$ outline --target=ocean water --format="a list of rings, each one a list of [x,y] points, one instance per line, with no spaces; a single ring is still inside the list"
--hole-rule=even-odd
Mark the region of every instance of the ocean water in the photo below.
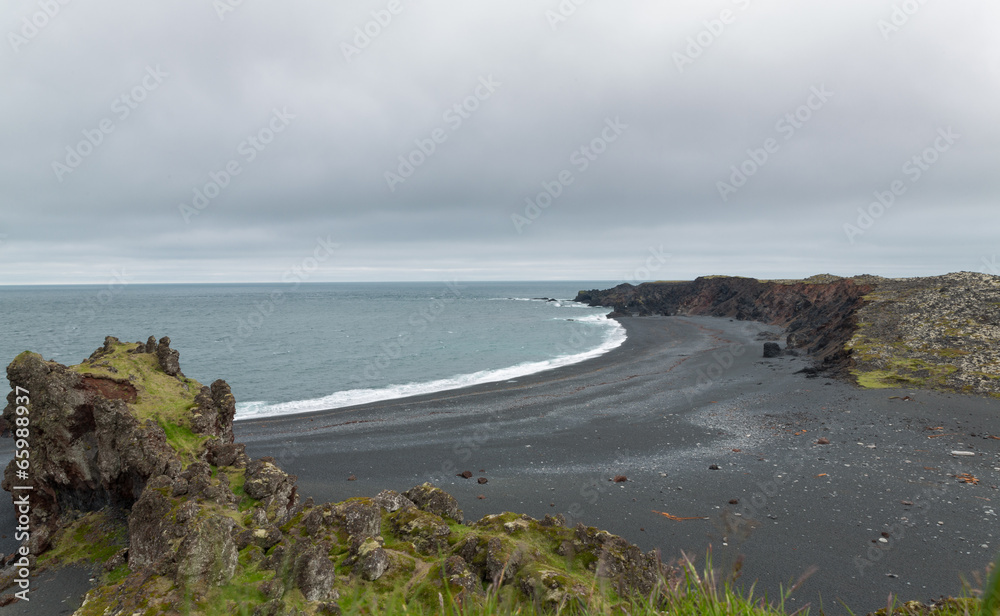
[[[167,335],[180,354],[182,372],[206,384],[218,378],[228,380],[237,399],[237,419],[312,411],[505,380],[585,360],[618,347],[626,338],[622,327],[604,316],[609,310],[592,308],[570,301],[580,289],[608,288],[609,282],[456,283],[322,283],[293,285],[145,285],[0,287],[0,359],[5,367],[20,351],[31,350],[64,364],[77,364],[99,347],[107,334],[129,342]]]

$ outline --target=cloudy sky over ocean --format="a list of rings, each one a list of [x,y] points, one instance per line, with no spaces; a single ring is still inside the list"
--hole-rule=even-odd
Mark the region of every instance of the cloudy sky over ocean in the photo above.
[[[1000,5],[986,1],[851,0],[815,3],[769,0],[665,1],[527,0],[416,3],[405,0],[269,3],[205,0],[164,3],[9,0],[0,13],[0,284],[105,283],[124,273],[128,282],[278,281],[298,267],[308,281],[596,279],[685,279],[708,273],[791,278],[820,272],[909,276],[969,270],[998,272],[997,201],[1000,194],[1000,40],[995,35]]]

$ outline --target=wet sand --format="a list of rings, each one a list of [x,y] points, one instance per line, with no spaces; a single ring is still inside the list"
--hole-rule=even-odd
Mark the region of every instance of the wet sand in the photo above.
[[[740,584],[772,597],[813,567],[819,568],[786,603],[794,610],[808,602],[830,613],[843,613],[842,600],[857,614],[884,607],[889,592],[920,601],[960,591],[960,576],[984,569],[1000,545],[993,537],[1000,482],[1000,437],[1000,400],[899,390],[863,391],[845,383],[795,373],[810,364],[807,358],[762,359],[759,333],[780,331],[766,325],[704,317],[623,318],[629,337],[622,347],[596,359],[506,382],[291,417],[238,421],[234,432],[253,457],[268,455],[299,478],[300,493],[323,503],[432,481],[457,497],[468,519],[508,510],[540,517],[554,513],[621,535],[646,550],[659,548],[667,561],[684,551],[702,563],[711,545],[716,566],[727,570],[741,553],[745,557]],[[10,536],[12,515],[8,499],[0,504],[0,531]],[[979,485],[963,484],[950,475],[973,473]],[[674,521],[656,512],[707,519]],[[951,450],[973,451],[974,457],[953,457]],[[474,472],[471,480],[455,476],[464,469]],[[627,475],[627,483],[609,482],[614,475]],[[11,551],[8,538],[0,543],[0,551]],[[831,444],[814,444],[822,436]]]

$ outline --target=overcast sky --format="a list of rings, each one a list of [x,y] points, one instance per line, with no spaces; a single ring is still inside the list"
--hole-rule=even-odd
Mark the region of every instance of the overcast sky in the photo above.
[[[908,276],[997,268],[1000,182],[1000,37],[1000,6],[989,0],[694,1],[500,0],[489,1],[241,2],[230,0],[127,1],[5,0],[0,24],[0,284],[107,282],[121,274],[130,282],[276,281],[292,272],[311,281],[403,280],[686,279],[709,273],[788,278],[820,273]]]

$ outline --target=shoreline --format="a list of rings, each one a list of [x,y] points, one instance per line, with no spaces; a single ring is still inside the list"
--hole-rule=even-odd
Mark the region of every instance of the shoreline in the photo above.
[[[668,562],[685,550],[701,565],[710,546],[716,566],[724,570],[745,555],[740,587],[773,597],[813,566],[820,568],[786,604],[797,610],[807,603],[838,614],[839,598],[858,614],[881,608],[890,592],[907,601],[960,593],[959,576],[982,570],[1000,545],[991,533],[1000,499],[1000,443],[988,435],[1000,435],[1000,400],[908,390],[862,390],[846,383],[796,373],[812,363],[804,356],[763,360],[757,333],[781,331],[772,325],[713,317],[634,317],[621,319],[628,332],[624,344],[596,358],[516,379],[332,410],[237,422],[233,429],[251,457],[272,456],[285,471],[297,475],[300,494],[320,502],[374,495],[384,489],[406,490],[429,479],[457,498],[468,519],[509,510],[539,518],[561,512],[571,525],[579,522],[617,534],[646,550],[657,548]],[[51,597],[85,592],[84,573],[70,571],[52,577]],[[0,552],[12,551],[13,509],[8,499],[0,503]],[[981,480],[978,485],[959,484],[951,475],[969,471]],[[464,469],[489,479],[485,485],[455,476]],[[10,441],[0,441],[0,459],[10,459]],[[950,450],[971,450],[976,456],[953,458]],[[659,514],[707,518],[676,522]],[[629,478],[624,484],[608,481],[619,473]],[[830,439],[830,445],[816,445],[819,436]],[[12,615],[25,605],[7,607]]]
[[[608,354],[621,347],[628,340],[627,331],[620,321],[606,333],[604,342],[595,348],[570,355],[561,355],[548,360],[528,362],[472,373],[460,374],[445,378],[421,382],[391,385],[378,389],[348,390],[337,392],[316,400],[303,400],[269,404],[264,403],[267,408],[297,405],[340,396],[353,391],[370,392],[377,395],[372,400],[334,406],[313,410],[298,410],[282,413],[256,414],[239,417],[239,404],[234,422],[240,422],[301,415],[311,413],[319,413],[423,396],[430,396],[468,388],[526,378],[553,370],[584,363]],[[377,393],[403,389],[407,387],[427,390],[415,394],[393,395],[386,397],[378,397]],[[463,385],[456,382],[457,380],[477,376],[482,376],[472,379],[480,382]],[[518,372],[530,368],[532,370],[523,374],[513,374],[509,377],[496,378],[501,374]],[[535,369],[542,364],[558,364],[544,367]],[[441,388],[435,388],[434,384],[443,384]]]
[[[404,490],[430,479],[456,497],[470,519],[509,510],[539,518],[554,513],[622,536],[646,550],[659,547],[667,561],[684,551],[701,559],[712,545],[716,566],[732,564],[739,553],[746,556],[741,584],[772,596],[814,566],[820,567],[788,604],[829,608],[842,598],[855,612],[883,608],[886,594],[920,600],[960,591],[959,575],[982,569],[996,553],[986,510],[1000,495],[989,486],[1000,483],[997,440],[975,439],[976,457],[955,459],[947,452],[967,445],[960,436],[928,440],[924,427],[944,425],[946,433],[1000,433],[1000,400],[909,390],[861,390],[847,383],[795,373],[812,363],[806,356],[764,360],[756,333],[781,329],[759,323],[712,317],[635,317],[620,319],[629,332],[625,344],[595,359],[505,382],[301,415],[238,422],[234,430],[252,457],[270,455],[289,472],[298,475],[301,492],[320,501],[372,495],[383,489]],[[982,478],[978,486],[965,486],[950,477],[960,469]],[[489,479],[485,486],[454,476],[465,469]],[[710,518],[676,523],[653,512]],[[607,481],[617,473],[628,476],[626,484]],[[820,435],[831,439],[831,445],[815,445]],[[722,373],[707,383],[701,375]],[[887,528],[887,544],[876,541]],[[889,399],[909,395],[912,403]]]

